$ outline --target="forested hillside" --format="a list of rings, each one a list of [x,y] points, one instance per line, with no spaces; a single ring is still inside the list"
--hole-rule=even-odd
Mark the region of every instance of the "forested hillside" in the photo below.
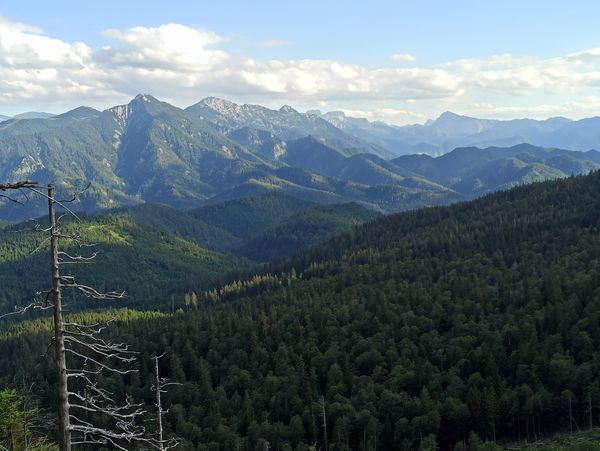
[[[145,308],[154,307],[164,309],[177,308],[185,304],[185,295],[211,288],[227,278],[230,272],[247,273],[257,270],[261,263],[285,259],[300,250],[376,217],[378,213],[356,204],[348,204],[325,206],[299,200],[281,193],[271,193],[262,196],[247,198],[209,206],[185,212],[164,205],[146,204],[93,214],[83,214],[80,221],[66,218],[65,233],[81,234],[80,242],[95,245],[82,248],[65,239],[63,244],[67,250],[86,256],[98,253],[92,265],[71,265],[67,270],[81,281],[105,291],[122,290],[128,295],[117,304]],[[0,314],[5,313],[15,306],[27,303],[36,292],[47,290],[49,283],[47,245],[32,253],[45,239],[45,235],[32,231],[35,222],[25,222],[0,229],[0,275],[2,282],[0,293]],[[97,302],[71,302],[71,309],[97,307]],[[42,229],[48,218],[39,218]]]
[[[599,414],[600,278],[600,172],[521,187],[449,207],[436,207],[384,217],[299,254],[289,263],[274,265],[255,277],[200,294],[198,303],[170,316],[138,318],[114,326],[111,332],[141,351],[138,376],[112,379],[112,386],[120,392],[126,389],[151,404],[149,355],[165,351],[164,374],[183,385],[172,387],[166,395],[168,432],[183,437],[182,450],[253,449],[307,450],[310,445],[333,450],[369,450],[453,448],[476,434],[482,440],[506,442],[537,438],[570,427],[569,403],[574,424],[583,428],[589,419],[588,398],[592,403],[593,419]],[[35,381],[47,403],[51,403],[52,368],[42,355],[47,344],[37,322],[5,334],[0,343],[1,384],[13,385],[24,378]]]

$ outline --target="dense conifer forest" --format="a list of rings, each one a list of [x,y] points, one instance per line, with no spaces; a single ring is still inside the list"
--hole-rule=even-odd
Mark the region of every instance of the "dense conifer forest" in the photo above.
[[[167,352],[160,364],[166,376],[182,385],[171,387],[165,396],[167,433],[182,437],[181,450],[307,450],[311,448],[335,450],[450,449],[495,449],[495,444],[532,441],[560,431],[583,429],[600,421],[600,287],[600,173],[520,187],[449,207],[428,208],[380,218],[301,253],[285,263],[272,264],[251,278],[198,293],[198,301],[171,313],[137,313],[124,310],[100,314],[81,314],[94,322],[98,315],[118,319],[107,331],[140,351],[137,373],[105,380],[117,393],[128,392],[151,405],[152,354]],[[0,339],[1,386],[16,386],[24,380],[34,383],[44,405],[54,404],[52,361],[44,356],[50,323],[38,320],[11,327]]]
[[[164,205],[147,204],[95,213],[78,213],[81,221],[65,217],[65,233],[78,233],[81,243],[95,244],[82,253],[89,255],[97,251],[98,256],[93,265],[75,265],[68,268],[70,273],[102,290],[118,289],[126,291],[127,297],[118,304],[140,308],[164,308],[167,299],[170,307],[185,307],[185,296],[211,288],[232,277],[230,273],[253,273],[262,262],[285,259],[296,252],[381,215],[358,204],[318,205],[278,193],[269,193],[261,196],[235,200],[187,211],[177,210]],[[34,293],[48,288],[46,245],[33,253],[44,241],[45,236],[33,230],[35,225],[46,228],[47,216],[37,220],[8,225],[3,229],[0,223],[0,275],[3,279],[0,294],[0,314],[9,311],[14,305],[28,302]],[[98,303],[77,301],[70,302],[70,309],[95,308]],[[78,247],[65,239],[65,245],[72,249]]]

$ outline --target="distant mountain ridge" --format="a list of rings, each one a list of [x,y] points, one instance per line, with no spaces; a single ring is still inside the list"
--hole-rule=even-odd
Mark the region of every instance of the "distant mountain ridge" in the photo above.
[[[342,150],[349,155],[357,153],[373,153],[384,158],[416,153],[440,155],[459,147],[507,147],[525,143],[545,147],[555,147],[581,151],[600,149],[600,117],[572,120],[562,117],[553,117],[545,120],[523,119],[500,120],[475,118],[446,111],[437,118],[421,124],[399,126],[346,115],[342,110],[323,113],[319,110],[312,110],[302,113],[287,104],[276,110],[259,105],[239,104],[215,97],[207,97],[184,109],[188,114],[204,121],[221,134],[243,140],[242,133],[248,135],[245,145],[254,150],[261,150],[269,155],[282,153],[280,142],[314,135],[328,145]],[[45,119],[56,116],[45,112],[27,112],[12,116],[0,115],[0,123],[18,119]],[[101,113],[88,107],[80,107],[67,113],[82,115],[83,111]]]
[[[0,115],[0,122],[6,121],[12,119],[42,119],[49,118],[54,116],[54,114],[43,112],[25,112],[12,116]]]
[[[445,204],[519,184],[589,172],[600,167],[596,152],[579,152],[521,144],[506,149],[497,147],[482,150],[474,147],[458,148],[436,159],[424,154],[385,159],[379,151],[381,146],[353,136],[312,112],[303,115],[287,105],[277,110],[252,105],[240,105],[210,97],[184,110],[147,95],[138,95],[127,104],[101,111],[84,106],[50,118],[16,119],[0,122],[0,180],[32,179],[42,183],[53,182],[65,195],[93,182],[82,196],[81,208],[88,211],[144,203],[162,203],[182,210],[272,192],[281,192],[306,201],[324,204],[356,202],[382,212],[393,212],[425,206]],[[430,129],[450,140],[476,130],[481,136],[505,123],[496,121],[475,121],[448,113],[426,126],[412,126],[415,130]],[[0,219],[16,219],[45,214],[45,207],[40,199],[28,209],[7,201],[0,202]],[[385,124],[345,118],[345,123],[358,123],[367,128],[373,126],[380,130],[402,130]],[[565,120],[545,121],[540,127],[559,127]],[[583,128],[585,121],[567,122]]]
[[[441,114],[437,119],[428,121],[422,125],[393,126],[380,122],[371,122],[366,119],[349,117],[340,111],[330,112],[323,114],[319,111],[311,111],[312,116],[322,117],[346,132],[386,148],[397,155],[416,153],[425,153],[433,155],[440,155],[448,152],[457,147],[475,146],[480,147],[504,147],[527,143],[538,146],[563,148],[572,150],[583,151],[600,148],[600,116],[575,121],[560,117],[551,118],[544,120],[524,119],[502,120],[479,119],[448,112]]]

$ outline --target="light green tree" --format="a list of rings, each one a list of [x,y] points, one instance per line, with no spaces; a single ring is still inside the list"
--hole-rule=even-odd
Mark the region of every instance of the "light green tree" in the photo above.
[[[49,451],[58,450],[57,446],[48,442],[47,438],[38,436],[32,432],[32,419],[35,415],[34,409],[28,409],[24,408],[22,400],[17,394],[15,390],[5,389],[0,392],[0,449],[10,451]]]

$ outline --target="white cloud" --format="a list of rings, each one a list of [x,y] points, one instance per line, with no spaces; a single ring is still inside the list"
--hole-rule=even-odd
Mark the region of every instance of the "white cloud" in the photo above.
[[[283,59],[261,60],[230,54],[222,49],[223,38],[213,32],[177,24],[104,31],[105,45],[95,49],[82,42],[70,43],[47,35],[39,28],[0,17],[0,112],[43,108],[55,111],[60,107],[87,104],[97,107],[106,107],[126,101],[139,92],[148,92],[175,104],[186,106],[208,95],[224,96],[237,101],[276,105],[287,103],[308,108],[326,104],[328,108],[364,112],[365,117],[398,123],[411,122],[434,116],[447,109],[468,113],[484,113],[489,117],[559,114],[574,116],[600,112],[600,104],[589,100],[600,96],[600,48],[552,58],[519,57],[508,54],[446,62],[442,64],[401,67],[382,66],[374,68],[332,60],[312,59]],[[391,59],[397,62],[416,62],[411,54],[396,54]],[[280,41],[265,41],[262,45],[273,46],[284,44]]]
[[[6,105],[15,104],[32,105],[72,94],[81,95],[93,86],[94,63],[92,56],[92,49],[83,43],[69,43],[43,35],[39,28],[10,21],[5,18],[0,18],[0,87],[0,104]]]
[[[402,54],[395,54],[390,57],[391,60],[397,62],[412,62],[416,61],[416,59],[412,54],[404,53]]]
[[[121,45],[116,47],[105,47],[95,57],[104,64],[110,67],[134,66],[133,67],[169,69],[179,71],[190,71],[207,70],[226,61],[228,56],[224,51],[207,49],[207,47],[220,43],[222,38],[212,32],[194,29],[177,24],[168,24],[155,28],[137,27],[122,31],[113,29],[104,31],[104,35],[117,41]]]

